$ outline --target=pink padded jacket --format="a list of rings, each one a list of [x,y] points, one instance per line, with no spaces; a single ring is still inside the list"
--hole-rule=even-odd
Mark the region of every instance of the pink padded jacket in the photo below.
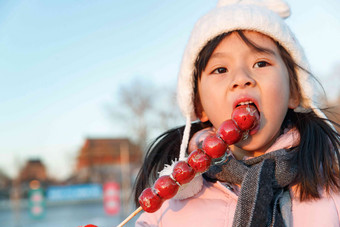
[[[142,213],[136,223],[136,227],[154,227],[158,226],[163,227],[219,227],[225,227],[232,226],[233,218],[236,208],[239,190],[237,186],[228,187],[219,182],[214,183],[203,181],[203,186],[199,192],[191,197],[183,200],[173,199],[165,201],[161,208],[154,213]],[[291,204],[291,211],[288,215],[287,226],[302,227],[340,227],[340,193],[331,193],[329,194],[323,193],[320,199],[307,202],[300,202],[294,191],[296,190],[290,190]],[[298,144],[300,139],[297,130],[292,129],[287,132],[276,140],[274,144],[265,153],[282,148],[289,148]]]
[[[193,197],[183,200],[179,200],[173,199],[165,201],[161,208],[154,213],[142,213],[137,221],[135,226],[140,227],[176,227],[227,227],[232,226],[233,218],[237,202],[237,194],[223,185],[219,182],[213,183],[204,181],[203,189]],[[321,199],[309,202],[300,202],[291,190],[292,206],[292,214],[290,226],[299,227],[340,227],[340,194],[323,195]]]

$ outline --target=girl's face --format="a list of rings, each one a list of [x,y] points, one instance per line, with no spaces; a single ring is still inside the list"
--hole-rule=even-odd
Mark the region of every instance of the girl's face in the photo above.
[[[258,129],[252,131],[248,139],[244,140],[230,147],[237,159],[241,159],[244,156],[257,156],[263,154],[273,143],[279,134],[281,125],[288,109],[297,107],[299,103],[298,98],[290,96],[289,77],[287,69],[280,55],[279,49],[274,41],[270,38],[260,33],[251,31],[244,31],[245,36],[254,44],[266,50],[260,52],[247,45],[238,34],[234,32],[224,38],[217,46],[213,52],[198,82],[198,91],[200,102],[198,109],[201,121],[210,121],[216,129],[220,126],[223,121],[231,118],[232,111],[239,103],[250,101],[255,104],[260,114],[260,123]]]

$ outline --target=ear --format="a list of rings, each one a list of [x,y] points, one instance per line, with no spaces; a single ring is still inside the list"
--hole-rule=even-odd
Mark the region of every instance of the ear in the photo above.
[[[200,120],[202,122],[207,122],[209,120],[208,117],[203,109],[202,105],[198,96],[195,96],[195,101],[194,99],[195,107],[195,111],[196,115]]]
[[[207,122],[209,120],[207,115],[206,115],[205,111],[201,111],[201,112],[198,116],[201,122]]]
[[[298,94],[296,94],[297,92],[292,93],[294,94],[290,94],[290,97],[288,103],[288,108],[293,109],[297,108],[299,106],[300,102],[300,98]]]

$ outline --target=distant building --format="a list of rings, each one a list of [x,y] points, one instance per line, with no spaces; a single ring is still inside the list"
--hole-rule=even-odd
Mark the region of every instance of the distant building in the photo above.
[[[17,177],[14,181],[14,183],[20,192],[22,198],[27,198],[29,189],[30,189],[30,183],[33,181],[39,181],[40,186],[44,189],[49,185],[54,183],[54,182],[50,180],[47,174],[47,170],[45,164],[39,159],[29,159],[20,171]]]
[[[5,173],[0,170],[0,200],[4,199],[8,199],[9,197],[9,191],[11,184],[11,180]]]
[[[19,176],[18,176],[21,182],[29,182],[33,180],[37,180],[43,182],[44,182],[48,180],[46,168],[45,166],[40,159],[31,159],[27,161],[25,165],[20,171]]]
[[[5,173],[0,170],[0,188],[3,188],[8,187],[9,184],[10,186],[11,180]]]
[[[102,138],[92,139],[88,138],[85,141],[77,156],[76,168],[74,176],[70,179],[71,183],[103,183],[107,181],[114,181],[121,182],[123,174],[128,174],[130,178],[135,174],[137,169],[140,167],[142,159],[142,151],[128,139],[124,138],[115,139],[109,138]]]

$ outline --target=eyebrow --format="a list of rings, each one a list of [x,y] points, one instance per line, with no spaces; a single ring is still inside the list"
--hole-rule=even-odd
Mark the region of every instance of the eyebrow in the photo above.
[[[258,53],[266,53],[271,55],[276,56],[276,52],[271,49],[260,47],[258,48],[252,48],[252,51]]]
[[[251,52],[258,53],[266,53],[273,56],[276,56],[276,52],[271,49],[260,47],[262,48],[250,48],[252,49]],[[210,59],[215,58],[224,57],[228,55],[222,52],[215,52],[217,53],[213,53],[210,57]]]
[[[217,53],[213,53],[210,57],[210,59],[215,58],[224,57],[227,55],[225,53],[221,52],[215,52]]]

